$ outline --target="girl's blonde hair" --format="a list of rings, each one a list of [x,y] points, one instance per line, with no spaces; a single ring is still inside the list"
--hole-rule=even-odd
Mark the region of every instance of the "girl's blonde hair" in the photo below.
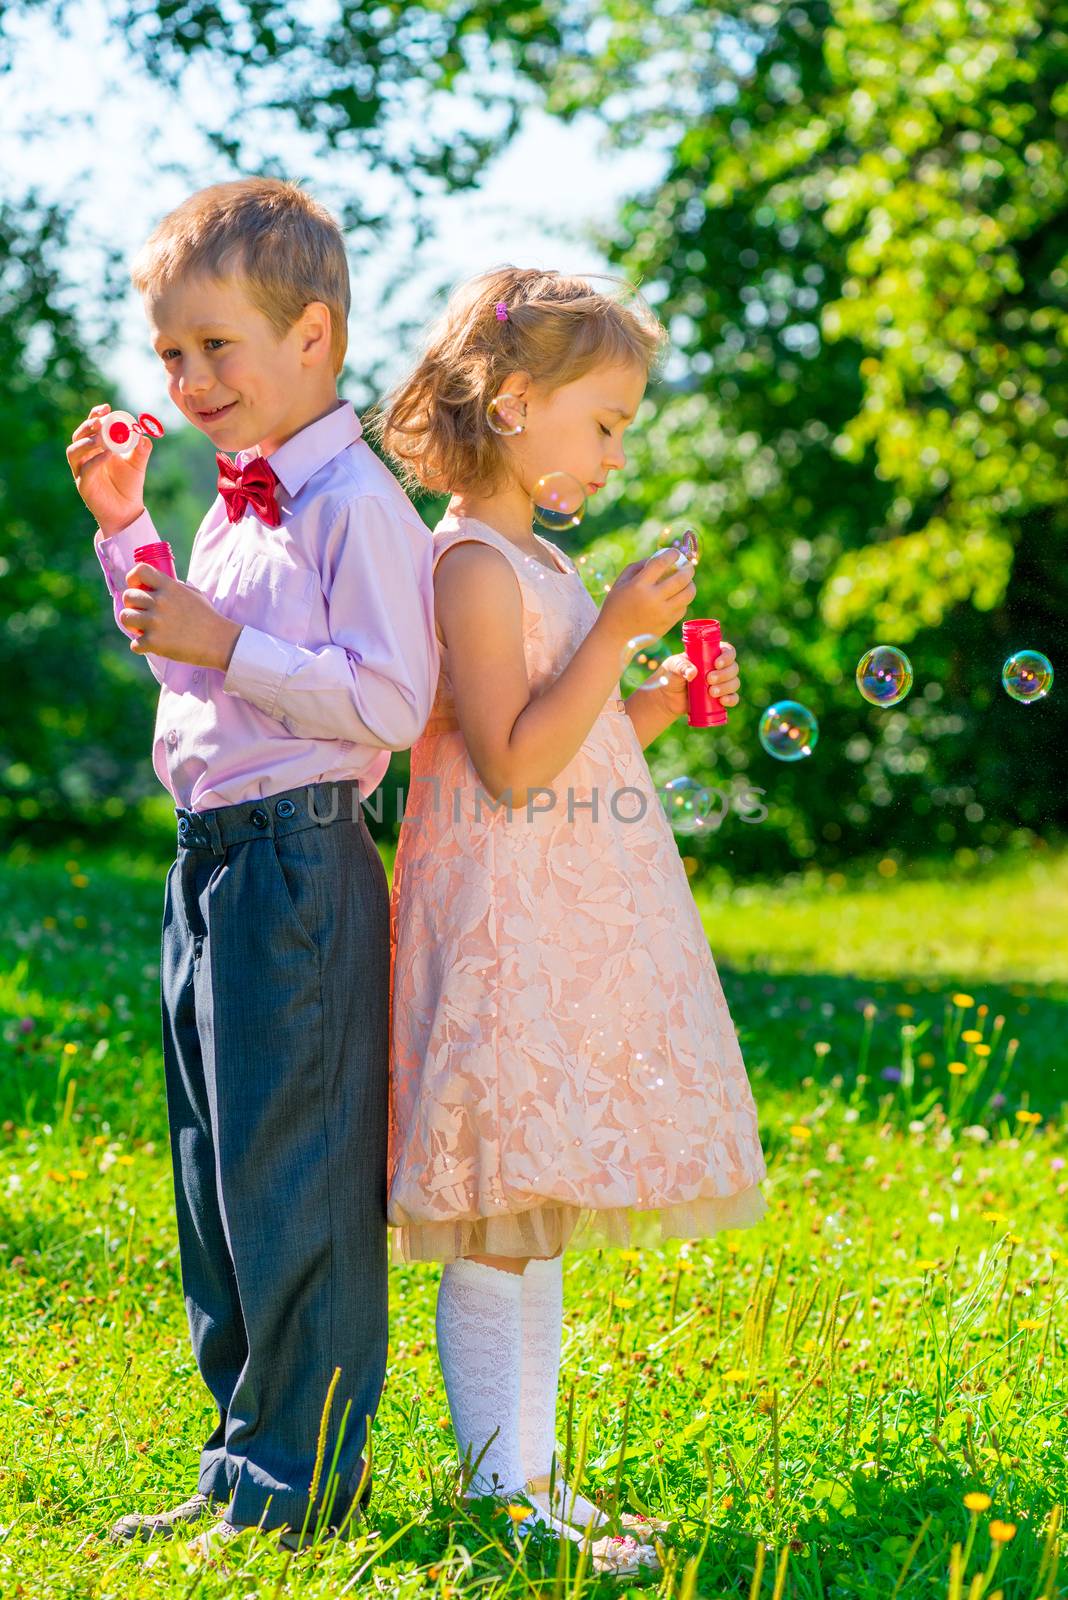
[[[660,354],[665,332],[648,306],[625,284],[626,299],[596,290],[586,279],[553,272],[506,266],[468,280],[453,293],[416,369],[387,398],[377,425],[378,436],[408,482],[436,492],[453,492],[460,488],[488,492],[497,486],[507,461],[503,439],[488,426],[487,407],[508,374],[524,370],[538,384],[553,390],[578,379],[597,366],[632,361],[648,372]],[[506,308],[506,320],[498,319],[497,306]]]

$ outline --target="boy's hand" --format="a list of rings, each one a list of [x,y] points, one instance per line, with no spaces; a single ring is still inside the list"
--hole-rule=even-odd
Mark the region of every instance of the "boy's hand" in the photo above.
[[[102,440],[100,419],[112,409],[108,404],[94,407],[72,436],[72,442],[65,452],[78,491],[106,538],[114,535],[137,519],[144,512],[144,477],[152,446],[151,438],[142,434],[132,455],[125,460],[107,448]]]
[[[660,551],[642,562],[632,563],[621,572],[611,587],[601,607],[601,622],[616,632],[620,642],[642,636],[663,637],[681,620],[696,596],[692,563],[679,564],[679,553],[674,547]]]
[[[241,627],[217,611],[200,591],[143,563],[138,563],[127,575],[119,621],[122,626],[137,632],[129,647],[137,654],[151,653],[168,659],[223,671],[227,670]]]
[[[636,692],[656,698],[663,710],[665,717],[672,721],[688,712],[688,685],[698,670],[684,652],[666,658]],[[739,704],[740,675],[736,663],[736,647],[723,640],[714,668],[707,675],[708,687],[712,696],[728,707]]]

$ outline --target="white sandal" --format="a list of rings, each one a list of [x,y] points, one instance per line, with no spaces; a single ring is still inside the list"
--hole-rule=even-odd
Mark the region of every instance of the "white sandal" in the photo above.
[[[600,1521],[592,1519],[583,1522],[578,1515],[569,1514],[567,1507],[567,1495],[572,1494],[572,1509],[574,1505],[575,1496],[567,1487],[562,1478],[546,1474],[526,1481],[524,1488],[528,1496],[543,1495],[550,1500],[550,1510],[545,1513],[560,1517],[574,1528],[585,1531],[591,1527],[608,1526],[611,1520],[605,1513],[598,1511]],[[629,1531],[648,1534],[665,1531],[669,1525],[665,1520],[641,1514],[621,1513],[618,1518],[620,1528]]]

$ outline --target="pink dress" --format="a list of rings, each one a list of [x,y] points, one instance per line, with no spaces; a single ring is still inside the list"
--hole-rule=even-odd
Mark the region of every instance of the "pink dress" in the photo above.
[[[570,1242],[641,1244],[753,1225],[767,1209],[758,1185],[765,1173],[756,1109],[732,1021],[680,856],[617,685],[578,753],[553,784],[507,814],[485,795],[456,722],[446,648],[432,717],[411,752],[411,783],[395,861],[392,897],[393,973],[389,1218],[401,1260],[449,1260],[466,1254],[553,1255]],[[531,693],[537,696],[561,673],[599,614],[572,561],[545,539],[543,565],[482,522],[446,515],[434,533],[434,561],[464,539],[489,544],[512,564],[522,595],[525,657]]]

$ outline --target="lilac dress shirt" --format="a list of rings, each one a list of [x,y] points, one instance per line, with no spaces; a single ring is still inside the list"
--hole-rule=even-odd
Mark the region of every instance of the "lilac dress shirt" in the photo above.
[[[148,654],[145,658],[161,686],[153,747],[153,768],[178,805],[198,811],[255,799],[316,782],[356,779],[364,799],[382,782],[392,752],[413,744],[430,714],[440,665],[434,622],[431,534],[397,481],[361,437],[363,427],[347,402],[297,433],[269,457],[278,478],[279,528],[265,527],[250,509],[237,524],[229,523],[221,496],[213,504],[196,534],[187,581],[242,628],[226,673]],[[113,537],[96,536],[96,546],[118,618],[135,548],[160,538],[147,512]],[[240,454],[239,465],[257,452]]]

